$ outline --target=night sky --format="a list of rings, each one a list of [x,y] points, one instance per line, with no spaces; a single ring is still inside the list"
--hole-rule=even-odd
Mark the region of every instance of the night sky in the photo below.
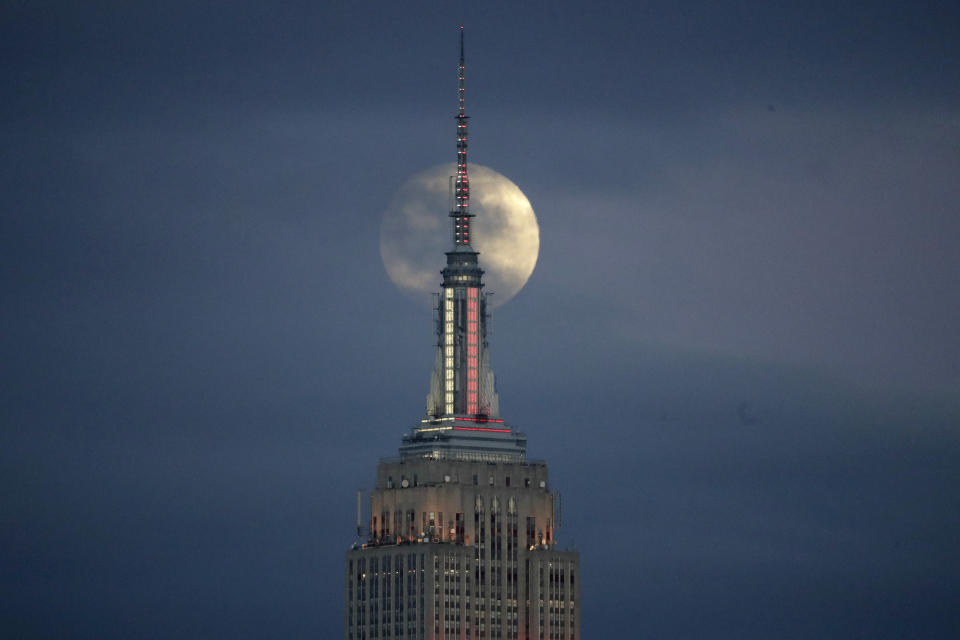
[[[378,250],[380,217],[395,190],[415,171],[453,159],[458,24],[466,24],[471,160],[497,169],[525,190],[541,222],[541,255],[527,287],[493,316],[491,346],[504,419],[528,433],[530,458],[547,460],[564,505],[560,540],[581,552],[583,638],[960,638],[960,6],[955,2],[480,2],[66,2],[10,0],[0,10],[0,635],[7,638],[341,638],[344,551],[355,541],[355,490],[372,487],[377,458],[395,454],[401,434],[422,416],[434,353],[430,311],[398,292],[384,273]]]

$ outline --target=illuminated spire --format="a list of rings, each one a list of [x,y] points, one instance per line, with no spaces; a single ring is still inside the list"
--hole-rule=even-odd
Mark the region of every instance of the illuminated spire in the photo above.
[[[427,421],[450,420],[498,422],[499,402],[493,373],[490,366],[486,331],[487,299],[482,280],[484,271],[479,267],[478,254],[470,244],[470,226],[472,215],[469,210],[469,183],[467,167],[467,118],[464,99],[465,73],[463,27],[460,27],[460,61],[458,71],[457,151],[458,155],[455,198],[450,216],[454,219],[454,248],[446,253],[447,265],[442,271],[443,280],[437,313],[437,353],[427,401]]]
[[[454,218],[454,239],[455,247],[470,246],[470,220],[473,216],[469,211],[469,181],[467,163],[468,129],[467,125],[468,117],[465,112],[465,68],[464,45],[464,27],[460,26],[460,56],[458,70],[458,110],[456,118],[457,126],[457,172],[455,186],[455,193],[454,210],[450,212],[450,216]]]
[[[430,379],[430,390],[426,397],[426,414],[419,427],[406,434],[400,450],[401,457],[489,461],[521,461],[525,459],[526,436],[506,424],[499,414],[499,397],[491,364],[487,338],[488,300],[482,278],[484,273],[479,264],[479,254],[470,244],[469,182],[467,168],[467,116],[465,112],[465,74],[463,27],[460,27],[460,60],[458,74],[457,150],[458,154],[455,198],[449,214],[454,220],[454,248],[446,253],[446,266],[441,272],[443,278],[436,311],[436,347],[434,367]]]

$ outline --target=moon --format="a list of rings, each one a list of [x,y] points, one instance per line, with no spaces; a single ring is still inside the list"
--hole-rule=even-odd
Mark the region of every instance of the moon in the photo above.
[[[429,294],[440,290],[440,272],[446,264],[445,252],[453,249],[453,223],[448,214],[451,208],[450,179],[456,172],[455,162],[431,167],[412,176],[396,192],[383,216],[380,229],[380,252],[386,270],[392,282],[403,292],[423,301],[430,301]],[[470,209],[473,214],[471,243],[479,253],[479,264],[485,271],[484,281],[493,306],[503,305],[521,290],[534,270],[539,252],[539,227],[531,203],[515,183],[491,168],[474,164],[469,166],[470,184]]]

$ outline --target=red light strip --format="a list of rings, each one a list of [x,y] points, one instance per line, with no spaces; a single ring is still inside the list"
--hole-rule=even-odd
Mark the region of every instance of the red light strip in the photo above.
[[[479,409],[478,404],[478,361],[477,350],[478,338],[477,334],[478,328],[478,287],[467,287],[467,397],[467,414],[477,414]]]
[[[497,422],[503,425],[503,420],[498,420],[495,418],[469,418],[465,416],[458,416],[453,419],[456,420],[468,420],[471,422]]]
[[[511,433],[509,429],[495,429],[491,428],[469,427],[458,427],[456,426],[452,428],[456,430],[483,431],[484,432]]]

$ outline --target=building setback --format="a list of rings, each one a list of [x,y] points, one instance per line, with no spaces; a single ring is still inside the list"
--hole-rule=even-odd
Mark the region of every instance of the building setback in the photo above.
[[[489,359],[486,331],[487,301],[476,251],[471,246],[470,190],[467,163],[467,119],[464,100],[465,78],[463,31],[461,26],[457,124],[457,171],[452,211],[453,247],[448,253],[438,302],[436,359],[426,403],[426,417],[403,437],[398,457],[379,460],[376,485],[371,495],[366,541],[346,553],[344,637],[348,640],[396,639],[401,640],[579,640],[579,557],[575,551],[559,550],[556,538],[557,520],[545,462],[526,459],[526,436],[499,418],[499,401]]]

